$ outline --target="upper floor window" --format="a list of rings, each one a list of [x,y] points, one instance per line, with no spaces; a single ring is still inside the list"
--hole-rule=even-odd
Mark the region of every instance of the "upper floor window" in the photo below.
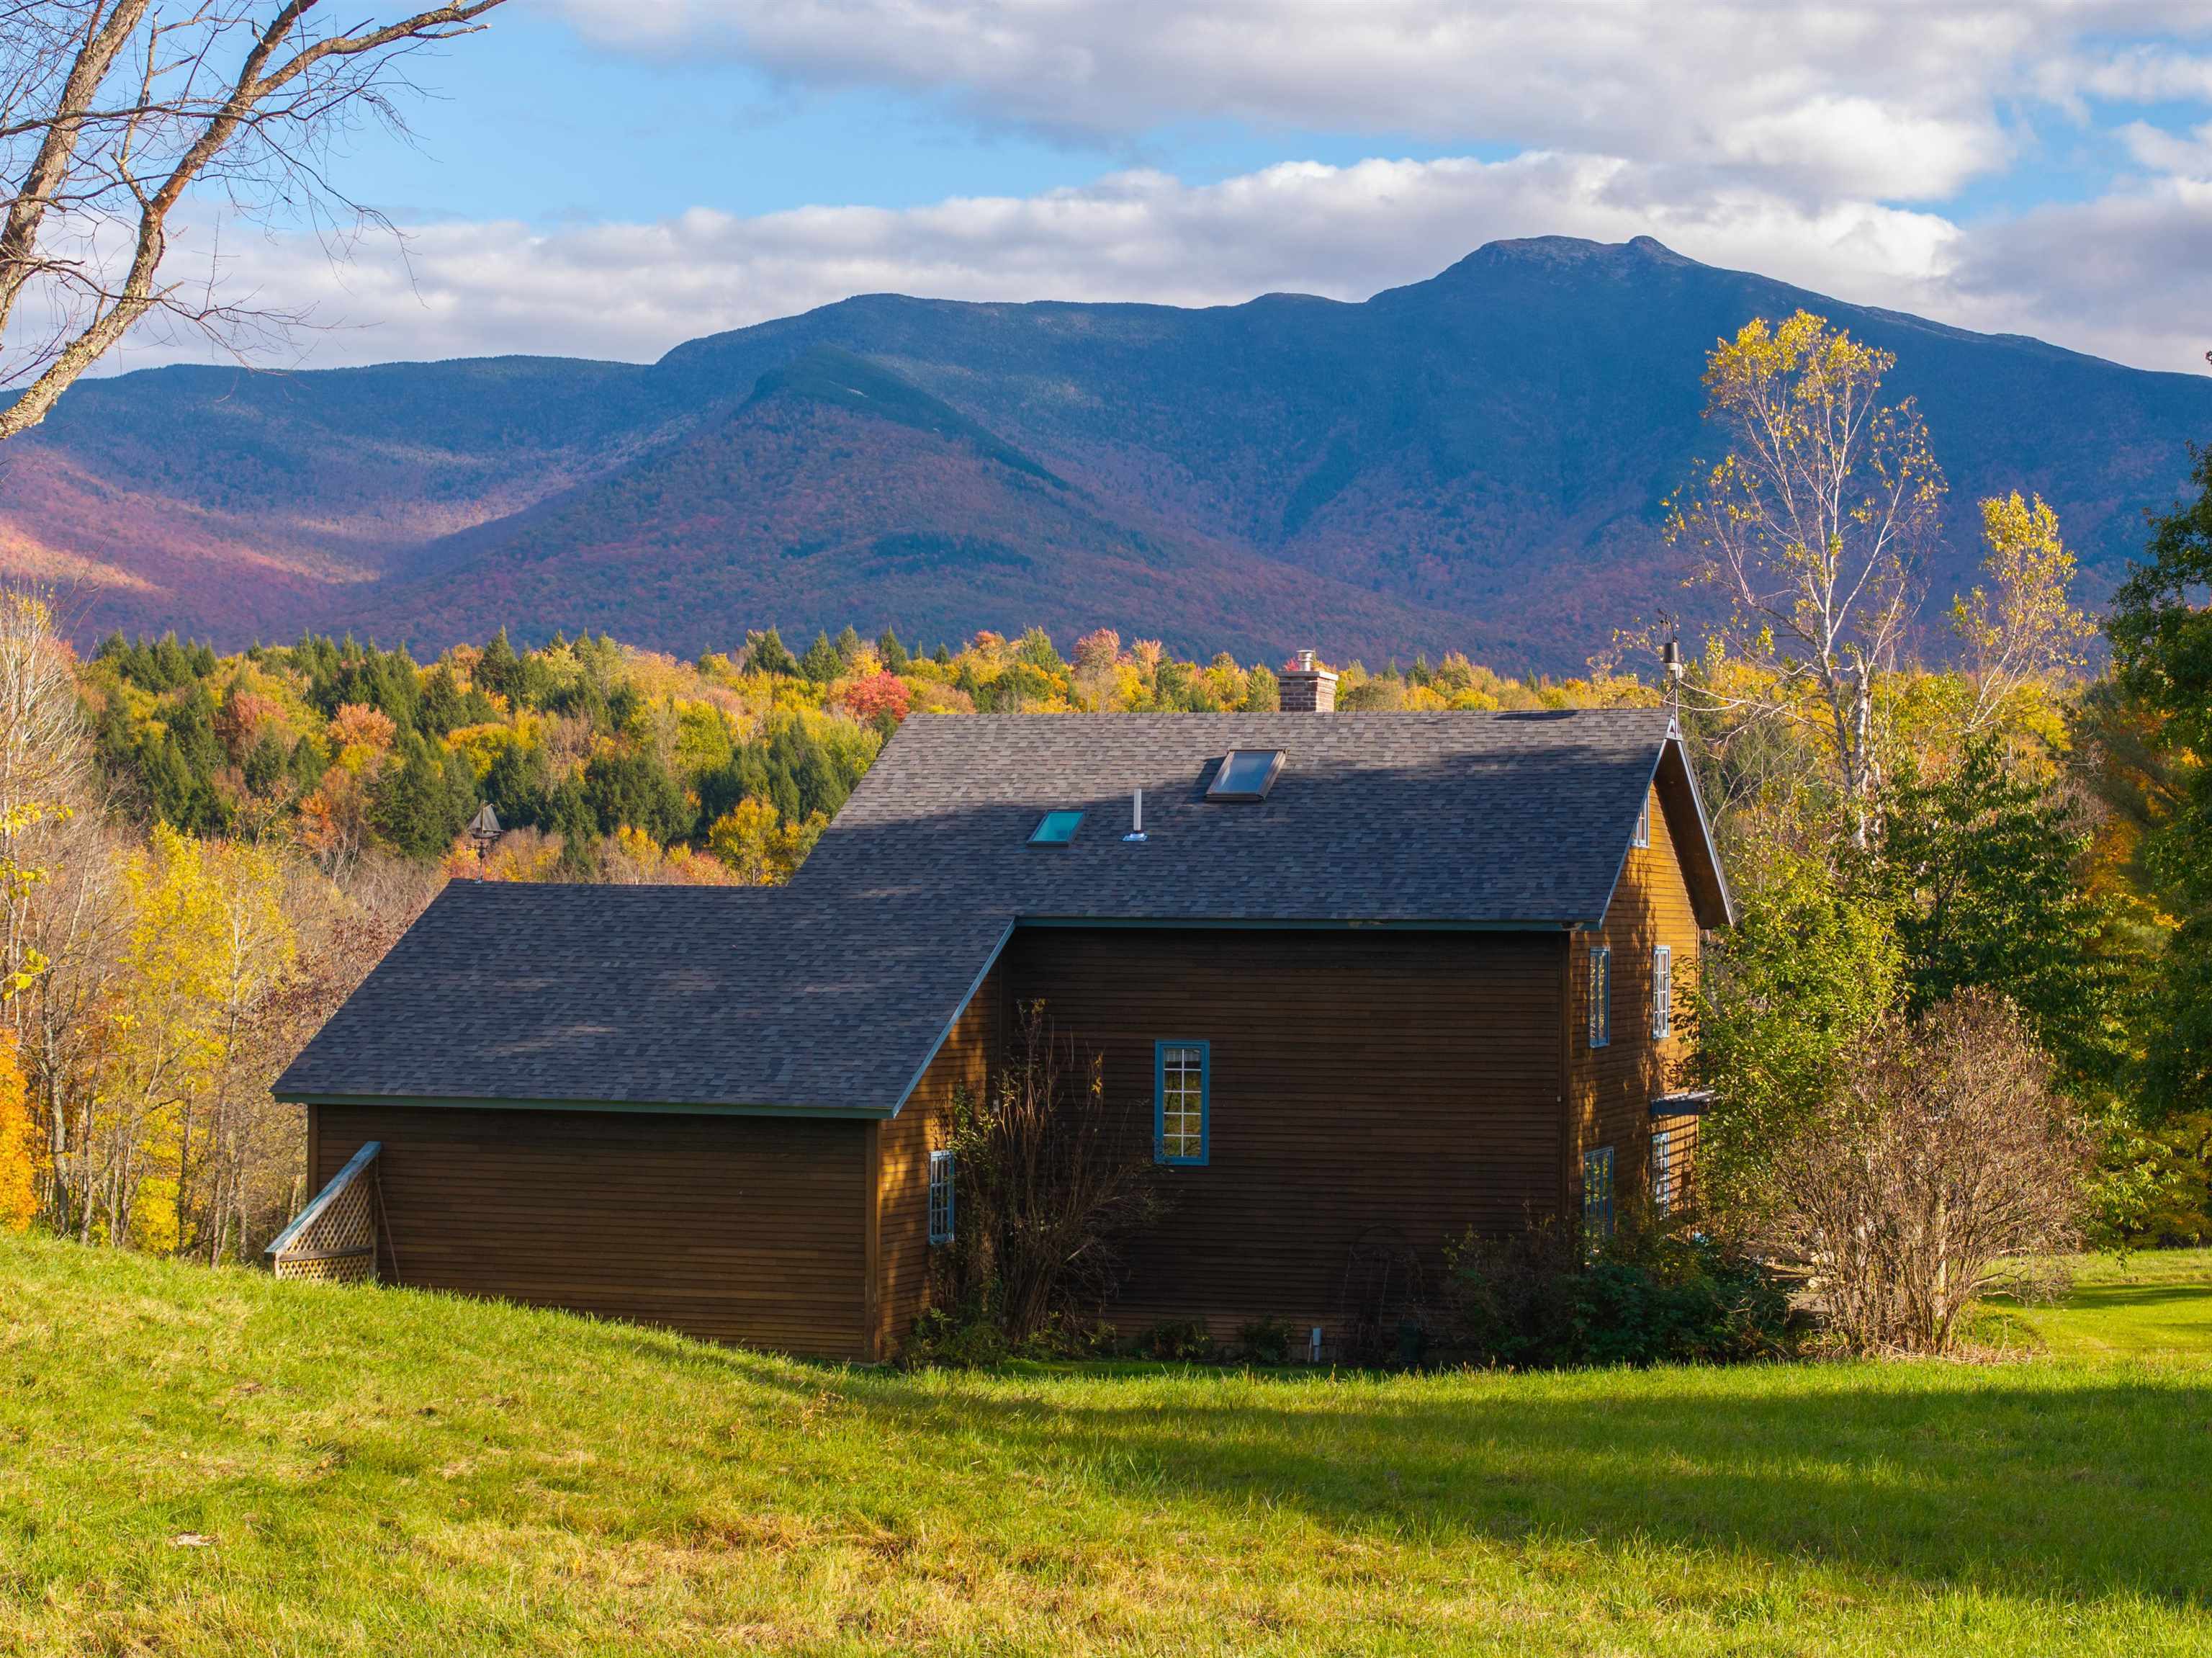
[[[1610,1039],[1610,949],[1605,946],[1593,946],[1589,951],[1589,1045],[1593,1049],[1608,1046]]]
[[[1652,953],[1652,988],[1651,1032],[1655,1039],[1666,1039],[1671,1033],[1671,948],[1665,945],[1654,946]]]
[[[1647,789],[1638,819],[1632,844],[1638,848],[1648,848],[1651,843],[1650,795]]]
[[[1156,1044],[1156,1158],[1165,1164],[1202,1165],[1208,1160],[1209,1045],[1202,1041],[1162,1041]]]
[[[955,1236],[955,1153],[948,1149],[930,1152],[928,1169],[928,1241],[933,1245],[950,1244]]]

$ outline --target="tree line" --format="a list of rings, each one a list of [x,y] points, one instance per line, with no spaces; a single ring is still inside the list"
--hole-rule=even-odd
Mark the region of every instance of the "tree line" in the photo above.
[[[2073,560],[2049,507],[2015,494],[1983,503],[1984,578],[1933,618],[1920,573],[1944,485],[1934,442],[1910,404],[1883,400],[1887,358],[1803,315],[1749,326],[1716,349],[1706,375],[1711,415],[1729,448],[1668,503],[1668,530],[1689,558],[1692,618],[1624,631],[1579,680],[1513,680],[1455,655],[1340,671],[1346,710],[1650,705],[1671,698],[1689,736],[1742,912],[1697,996],[1690,1076],[1716,1089],[1700,1176],[1711,1199],[1758,1210],[1786,1146],[1923,1024],[1983,1039],[1994,1027],[1957,1010],[2002,1004],[2085,1148],[2081,1222],[2104,1237],[2181,1241],[2212,1234],[2212,794],[2203,771],[2212,692],[2203,586],[2212,570],[2212,460],[2151,534],[2100,635],[2072,600]],[[191,641],[111,637],[80,660],[33,592],[0,604],[0,878],[7,908],[0,981],[21,1087],[0,1073],[0,1210],[76,1235],[223,1257],[265,1237],[300,1194],[293,1118],[266,1099],[267,1081],[445,878],[768,883],[787,878],[900,722],[918,713],[1270,710],[1277,671],[1221,654],[1201,662],[1103,628],[1061,645],[1040,628],[921,649],[849,626],[793,650],[772,627],[688,661],[592,635],[518,648],[505,632],[422,661],[404,649],[318,637],[226,655]],[[503,832],[487,844],[465,832],[486,805]]]

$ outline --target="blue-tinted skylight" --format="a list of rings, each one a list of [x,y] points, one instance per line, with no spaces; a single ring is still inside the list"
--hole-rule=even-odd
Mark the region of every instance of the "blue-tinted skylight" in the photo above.
[[[1265,798],[1284,765],[1285,755],[1282,751],[1232,750],[1225,756],[1206,793],[1208,801],[1255,802]]]
[[[1040,820],[1029,839],[1030,845],[1065,845],[1071,842],[1083,820],[1084,813],[1079,810],[1057,810],[1048,812]]]

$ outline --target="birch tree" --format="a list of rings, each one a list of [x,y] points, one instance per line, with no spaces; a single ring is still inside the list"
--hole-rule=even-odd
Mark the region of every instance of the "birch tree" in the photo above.
[[[1729,451],[1669,503],[1668,538],[1698,554],[1700,576],[1726,594],[1732,613],[1726,642],[1731,655],[1754,668],[1725,702],[1810,728],[1831,765],[1845,827],[1855,844],[1867,845],[1881,777],[1876,720],[1880,679],[1894,668],[1914,613],[1920,569],[1936,535],[1944,483],[1912,403],[1884,403],[1881,388],[1895,359],[1802,310],[1778,326],[1757,318],[1711,352],[1705,374],[1706,417],[1729,436]]]
[[[1982,567],[1986,582],[1953,601],[1952,625],[1968,653],[1966,674],[1974,695],[1965,722],[1968,734],[1981,733],[2003,718],[2024,693],[2054,682],[2082,667],[2095,625],[2071,602],[2070,588],[2076,560],[2063,541],[2057,514],[2038,495],[2029,503],[2014,491],[2008,497],[1987,498],[1979,503],[1988,552]]]

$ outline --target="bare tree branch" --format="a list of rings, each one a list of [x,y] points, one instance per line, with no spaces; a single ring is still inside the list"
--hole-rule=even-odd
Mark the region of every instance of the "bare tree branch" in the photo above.
[[[332,187],[326,165],[336,143],[366,119],[404,133],[399,95],[413,89],[396,67],[409,52],[479,31],[499,0],[460,0],[391,19],[320,27],[319,0],[38,0],[0,6],[0,383],[28,384],[0,416],[0,440],[39,424],[71,384],[149,316],[163,314],[228,345],[257,322],[284,327],[297,320],[218,300],[216,267],[198,285],[167,277],[173,217],[188,201],[215,197],[232,213],[266,222],[302,217],[321,227],[340,214],[357,226],[383,226],[382,217]]]

